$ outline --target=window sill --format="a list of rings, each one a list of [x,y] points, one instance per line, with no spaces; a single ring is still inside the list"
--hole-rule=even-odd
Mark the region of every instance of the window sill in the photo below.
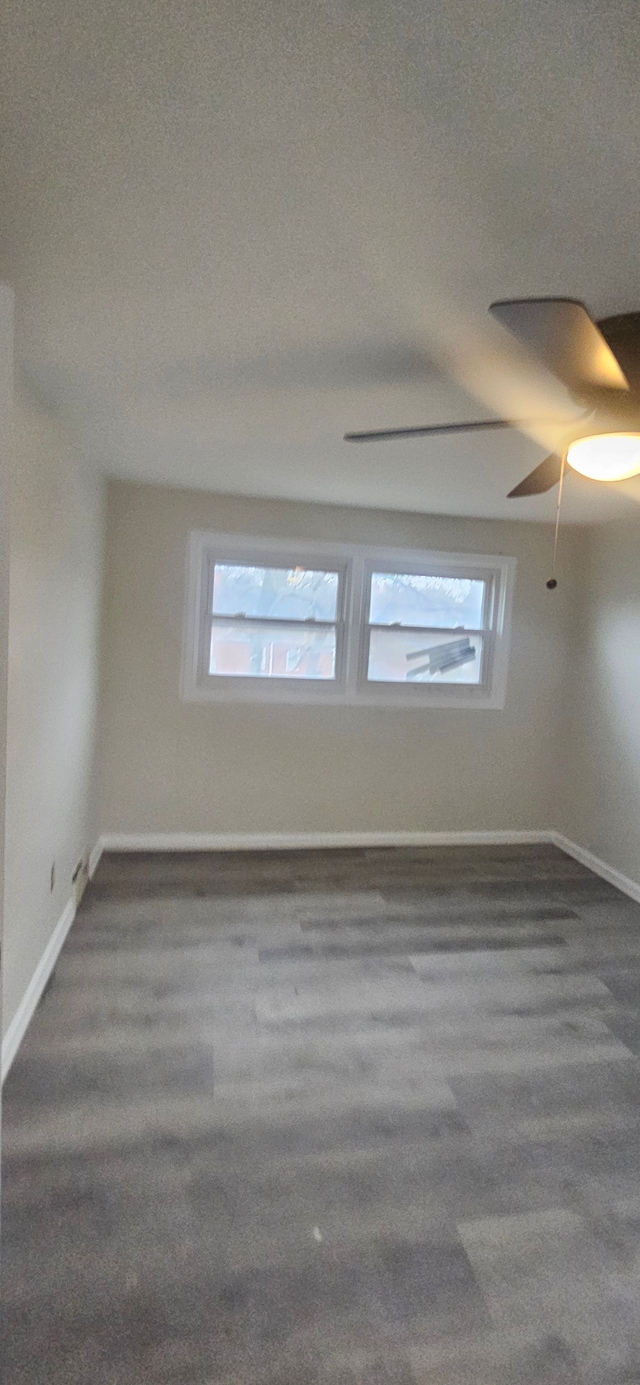
[[[423,712],[435,709],[451,709],[471,711],[486,710],[501,710],[504,706],[504,698],[476,686],[428,687],[422,683],[415,691],[399,685],[397,690],[384,685],[375,690],[369,688],[354,692],[339,688],[328,689],[256,687],[231,686],[213,687],[207,684],[196,684],[182,689],[182,700],[189,703],[202,704],[282,705],[303,707],[334,706],[365,708],[393,708]]]

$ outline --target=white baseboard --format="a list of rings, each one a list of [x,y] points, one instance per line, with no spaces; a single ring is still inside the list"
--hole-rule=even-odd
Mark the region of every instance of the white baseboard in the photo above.
[[[485,831],[425,831],[277,833],[258,834],[246,833],[111,833],[102,834],[95,849],[96,866],[103,851],[139,852],[243,851],[409,846],[460,846],[469,845],[554,844],[634,900],[640,903],[640,884],[554,829],[533,829],[527,830],[497,829]]]
[[[75,919],[76,909],[75,899],[70,898],[38,963],[17,1010],[2,1041],[2,1052],[1,1075],[3,1083],[9,1071],[48,981],[54,968],[69,931]]]
[[[588,850],[557,832],[553,832],[550,837],[554,844],[635,901],[640,903],[640,884],[607,863]]]
[[[541,830],[491,830],[477,831],[427,832],[423,831],[276,833],[259,834],[245,833],[214,834],[204,833],[107,833],[100,837],[101,850],[131,852],[238,851],[317,849],[401,846],[424,846],[530,844],[551,841],[551,833]]]

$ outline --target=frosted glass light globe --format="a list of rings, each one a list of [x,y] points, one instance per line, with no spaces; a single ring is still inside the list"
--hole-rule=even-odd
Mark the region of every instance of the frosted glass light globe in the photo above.
[[[626,479],[640,473],[640,433],[611,433],[593,435],[581,438],[570,444],[567,453],[567,462],[575,470],[592,479],[609,482]]]

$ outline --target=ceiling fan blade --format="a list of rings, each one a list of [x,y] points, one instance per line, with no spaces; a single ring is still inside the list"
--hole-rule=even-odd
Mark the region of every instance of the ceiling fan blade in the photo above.
[[[518,427],[517,421],[497,419],[438,425],[429,425],[372,431],[344,434],[344,441],[363,442],[426,435],[438,435],[461,432]]]
[[[194,398],[240,393],[246,398],[248,392],[356,390],[388,385],[416,385],[441,376],[442,370],[423,345],[409,339],[384,339],[372,336],[305,346],[300,344],[234,359],[212,354],[204,354],[169,360],[146,376],[141,375],[137,388],[147,393],[182,402]]]
[[[614,354],[583,304],[576,300],[555,298],[498,301],[492,304],[489,311],[507,330],[563,382],[573,392],[579,395],[582,388],[628,389],[628,382]]]
[[[519,498],[546,492],[559,482],[562,468],[562,459],[557,454],[552,454],[545,459],[526,477],[513,489],[508,494],[508,498]]]

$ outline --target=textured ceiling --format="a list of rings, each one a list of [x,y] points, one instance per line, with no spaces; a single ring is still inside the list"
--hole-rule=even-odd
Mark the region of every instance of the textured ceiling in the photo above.
[[[2,38],[4,277],[17,286],[18,357],[27,378],[79,433],[86,455],[114,474],[222,490],[461,514],[551,518],[556,495],[508,503],[505,492],[544,455],[536,443],[512,433],[351,447],[341,441],[344,430],[482,417],[495,405],[476,367],[499,342],[486,336],[486,307],[495,297],[556,294],[583,298],[596,316],[640,308],[638,245],[640,225],[640,10],[636,0],[404,0],[262,1],[225,0],[7,0]],[[567,518],[594,520],[640,501],[640,484],[605,488],[570,475],[566,492]]]

